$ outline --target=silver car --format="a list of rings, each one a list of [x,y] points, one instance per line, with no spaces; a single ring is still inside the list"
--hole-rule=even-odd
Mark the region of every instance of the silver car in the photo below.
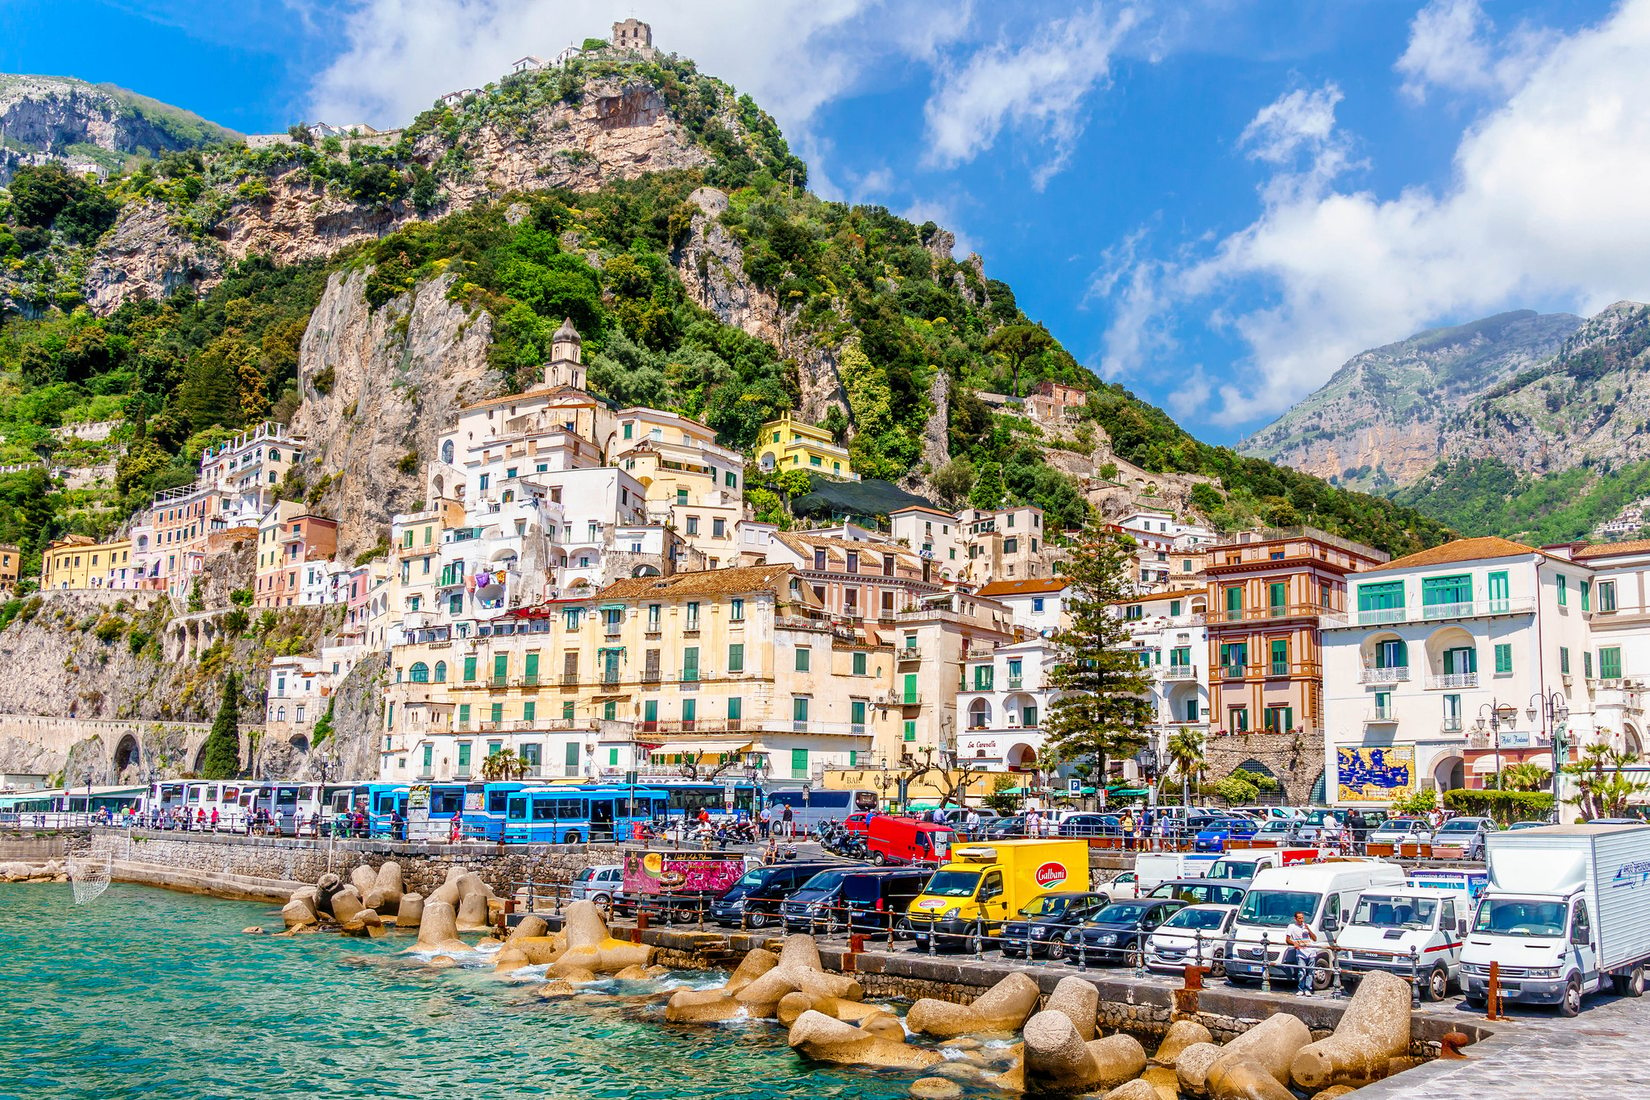
[[[618,864],[588,866],[578,874],[570,888],[571,900],[591,900],[604,909],[611,907],[614,897],[622,891],[623,866]]]

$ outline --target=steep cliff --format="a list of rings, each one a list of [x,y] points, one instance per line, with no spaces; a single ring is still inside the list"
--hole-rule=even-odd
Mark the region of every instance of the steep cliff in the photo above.
[[[1501,383],[1552,357],[1583,322],[1570,314],[1541,315],[1527,310],[1501,314],[1460,326],[1432,330],[1357,355],[1341,367],[1324,386],[1238,446],[1243,453],[1263,457],[1354,488],[1379,490],[1405,486],[1425,474],[1444,453],[1455,414]]]
[[[488,365],[493,323],[488,314],[449,299],[452,276],[435,277],[373,311],[366,300],[367,267],[335,272],[303,335],[299,364],[303,401],[292,423],[293,430],[311,442],[303,467],[320,511],[340,519],[339,553],[349,559],[378,543],[392,514],[417,509],[424,500],[423,463],[435,455],[437,435],[453,421],[460,406],[505,391],[505,378]]]
[[[0,187],[5,185],[20,165],[57,162],[76,170],[104,173],[128,167],[138,156],[150,156],[238,139],[239,135],[189,113],[108,84],[94,85],[73,78],[0,74]]]

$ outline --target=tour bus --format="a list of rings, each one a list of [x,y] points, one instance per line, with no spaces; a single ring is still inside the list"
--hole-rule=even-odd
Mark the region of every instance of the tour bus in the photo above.
[[[852,814],[875,810],[878,804],[876,792],[867,790],[786,789],[770,791],[764,801],[775,823],[782,818],[783,810],[788,806],[793,810],[793,822],[798,833],[805,832],[827,821],[842,821]]]
[[[392,837],[392,813],[399,813],[403,820],[407,818],[410,788],[404,784],[382,783],[366,783],[357,788],[358,794],[365,794],[369,833],[372,837]]]
[[[754,815],[757,790],[756,784],[743,780],[724,783],[713,781],[696,782],[692,781],[650,780],[645,783],[649,790],[664,791],[668,795],[664,812],[670,817],[694,819],[703,809],[715,818],[725,815],[728,789],[732,789],[735,810],[745,810],[747,815]]]
[[[299,819],[303,822],[304,832],[318,832],[317,816],[330,820],[352,809],[353,784],[326,784],[310,781],[266,783],[247,791],[252,796],[248,805],[254,813],[259,810],[268,811],[280,834],[288,836],[297,835]]]
[[[525,787],[508,795],[503,837],[506,842],[548,843],[578,843],[588,840],[613,840],[628,837],[633,826],[665,814],[669,794],[660,790],[622,785],[605,787],[553,786]]]
[[[235,781],[181,780],[154,784],[151,790],[151,803],[169,817],[174,810],[180,815],[187,813],[191,820],[191,827],[198,823],[202,812],[209,823],[214,809],[218,810],[220,830],[239,830],[244,828],[258,785]]]
[[[465,834],[471,838],[497,842],[503,839],[506,819],[508,798],[512,794],[525,788],[529,785],[521,782],[488,782],[482,788],[481,808],[465,812]]]

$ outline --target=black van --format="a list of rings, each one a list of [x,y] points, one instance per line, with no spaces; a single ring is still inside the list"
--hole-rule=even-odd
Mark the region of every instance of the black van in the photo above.
[[[882,870],[862,871],[851,874],[844,879],[842,889],[842,905],[848,909],[851,931],[886,935],[892,928],[904,939],[900,923],[911,901],[921,893],[932,872],[924,869],[910,868],[891,868]]]
[[[763,928],[779,917],[781,903],[820,871],[852,865],[817,861],[813,862],[789,862],[756,867],[749,870],[721,897],[712,904],[711,916],[718,924],[729,927]]]

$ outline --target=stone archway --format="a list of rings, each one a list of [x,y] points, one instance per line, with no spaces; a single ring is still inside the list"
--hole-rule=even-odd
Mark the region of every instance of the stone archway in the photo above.
[[[203,742],[195,754],[190,771],[194,774],[198,775],[204,768],[206,756],[206,744]]]
[[[132,734],[128,733],[121,737],[115,748],[112,762],[116,776],[129,768],[138,766],[141,762],[141,750],[139,740]]]

